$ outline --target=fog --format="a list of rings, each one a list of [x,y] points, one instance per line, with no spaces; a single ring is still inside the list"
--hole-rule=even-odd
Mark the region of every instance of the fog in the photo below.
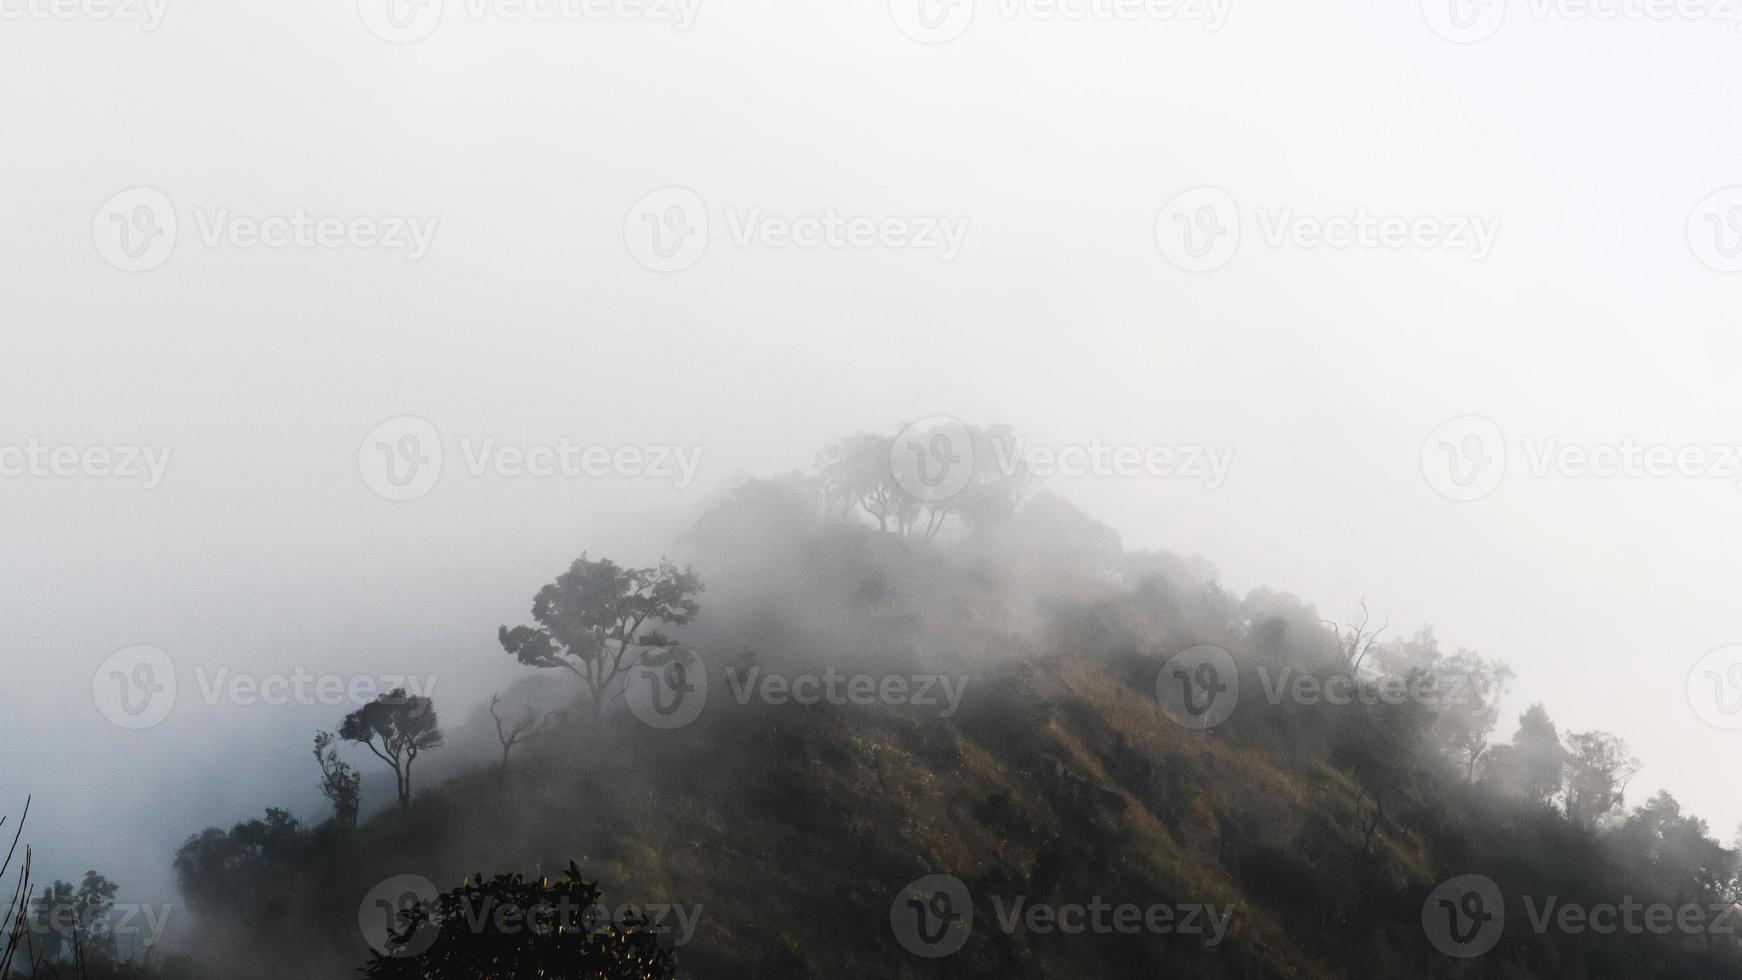
[[[1494,38],[1459,46],[1434,35],[1415,4],[1342,8],[1235,0],[1220,31],[1175,21],[1073,22],[981,12],[962,36],[930,46],[903,35],[887,4],[701,3],[689,29],[628,18],[534,21],[450,9],[434,33],[407,45],[382,41],[351,2],[296,7],[170,0],[157,30],[91,17],[0,20],[4,209],[0,238],[0,445],[167,448],[161,482],[37,472],[1,478],[0,718],[7,812],[29,795],[39,880],[101,869],[132,903],[177,903],[169,859],[187,835],[283,805],[309,819],[324,813],[308,742],[350,707],[256,704],[204,693],[214,674],[429,677],[444,719],[457,726],[528,672],[501,651],[495,627],[524,622],[532,595],[583,551],[637,565],[689,554],[685,531],[740,478],[806,469],[833,439],[937,416],[1009,425],[1036,446],[1218,447],[1233,453],[1223,482],[1144,474],[1056,476],[1041,484],[1122,533],[1125,545],[1204,557],[1234,593],[1270,586],[1345,620],[1362,600],[1397,631],[1433,623],[1443,643],[1507,660],[1518,675],[1500,727],[1540,700],[1567,726],[1615,731],[1643,761],[1628,802],[1666,787],[1726,841],[1742,815],[1733,781],[1711,777],[1739,748],[1689,706],[1687,677],[1705,653],[1742,639],[1734,608],[1741,476],[1534,476],[1529,444],[1735,445],[1736,284],[1689,245],[1690,215],[1742,165],[1734,23],[1513,17]],[[1267,241],[1266,221],[1371,212],[1497,219],[1485,258],[1452,248],[1319,248]],[[428,250],[208,245],[213,221],[298,215],[421,220]],[[746,221],[836,214],[952,227],[960,248],[740,245]],[[1508,444],[1506,479],[1482,500],[1452,501],[1423,476],[1423,446],[1448,418],[1490,418]],[[1157,244],[1157,218],[1180,192],[1223,188],[1245,221],[1238,253],[1210,272],[1182,270]],[[137,644],[166,652],[179,684],[171,714],[141,731],[114,726],[93,701],[105,660]],[[688,268],[656,272],[626,239],[646,196],[669,186],[693,190],[709,212],[709,247]],[[405,416],[428,420],[443,447],[440,481],[416,500],[385,500],[361,462],[379,425]],[[558,446],[660,447],[671,473],[470,474],[480,448]],[[167,195],[178,225],[174,252],[153,269],[122,272],[102,241],[107,202],[139,186]]]

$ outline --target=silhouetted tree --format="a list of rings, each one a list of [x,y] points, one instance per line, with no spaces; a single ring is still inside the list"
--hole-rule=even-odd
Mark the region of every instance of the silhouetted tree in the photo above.
[[[1421,783],[1425,776],[1419,761],[1425,732],[1432,718],[1424,706],[1413,702],[1391,704],[1370,696],[1371,704],[1361,704],[1362,711],[1354,715],[1355,723],[1346,727],[1337,754],[1347,764],[1361,792],[1356,795],[1356,814],[1362,835],[1362,854],[1369,854],[1378,832],[1404,808],[1419,801]]]
[[[23,951],[27,960],[31,955],[29,931],[30,923],[31,868],[32,864],[30,851],[27,846],[20,861],[17,882],[11,898],[0,913],[0,978],[10,977],[18,954]],[[24,827],[29,815],[31,799],[27,797],[23,813],[15,826],[12,839],[0,862],[0,879],[11,869],[18,853]],[[40,964],[40,953],[36,961],[22,963],[26,970],[33,973]],[[8,818],[0,815],[0,825],[4,825]]]
[[[1466,781],[1474,781],[1477,763],[1490,748],[1492,734],[1498,722],[1500,702],[1509,690],[1514,673],[1504,662],[1485,659],[1475,652],[1460,650],[1457,654],[1441,659],[1434,669],[1436,690],[1442,699],[1433,729],[1443,752],[1460,768]]]
[[[40,955],[48,962],[63,963],[72,960],[75,949],[100,961],[113,961],[117,951],[111,920],[117,886],[95,870],[88,871],[77,886],[65,881],[57,881],[46,887],[31,906],[33,941],[41,943]]]
[[[1564,792],[1568,819],[1576,826],[1591,830],[1598,821],[1623,805],[1626,784],[1638,770],[1638,761],[1629,756],[1626,742],[1611,734],[1595,730],[1567,734],[1564,741],[1567,761]]]
[[[1519,725],[1510,745],[1492,748],[1485,760],[1486,780],[1502,791],[1540,805],[1552,803],[1561,788],[1566,765],[1566,755],[1556,725],[1539,702],[1530,706],[1519,718]]]
[[[953,515],[971,529],[981,530],[1010,520],[1033,482],[1022,441],[1008,425],[983,427],[969,425],[953,426],[954,432],[943,429],[910,433],[905,449],[911,454],[917,450],[923,457],[908,461],[909,471],[930,465],[943,476],[938,457],[953,435],[958,442],[965,435],[968,458],[955,460],[952,465],[968,467],[965,484],[955,493],[936,499],[925,499],[920,505],[925,514],[923,529],[925,539],[930,541]]]
[[[1618,863],[1629,871],[1631,887],[1656,900],[1678,907],[1690,902],[1703,906],[1735,900],[1738,881],[1738,854],[1709,837],[1706,821],[1684,813],[1678,801],[1666,791],[1660,791],[1618,827],[1608,844]]]
[[[840,518],[859,508],[876,521],[880,530],[932,540],[952,515],[971,527],[985,527],[1010,518],[1028,488],[1031,474],[1022,454],[1020,441],[1009,426],[982,428],[951,423],[946,427],[907,433],[899,446],[896,437],[862,433],[838,441],[819,453],[815,466],[827,501]],[[898,479],[897,466],[912,478],[935,477],[941,485],[959,481],[949,494],[917,496]]]
[[[237,823],[228,832],[213,826],[189,838],[177,852],[173,862],[179,887],[192,909],[204,917],[236,919],[246,927],[269,935],[282,911],[283,894],[277,883],[294,875],[309,853],[303,827],[285,809],[267,808],[263,818]]]
[[[323,793],[334,805],[336,824],[347,828],[355,826],[360,808],[361,774],[338,757],[337,738],[332,732],[317,732],[314,741],[314,755],[321,770],[320,787]]]
[[[896,530],[905,532],[919,518],[920,500],[906,493],[897,482],[890,462],[895,439],[868,433],[862,433],[842,440],[824,449],[819,455],[816,466],[824,487],[826,498],[840,516],[844,516],[856,507],[862,509],[885,531]]]
[[[508,773],[510,753],[517,744],[546,734],[554,716],[551,712],[539,716],[529,704],[523,714],[513,719],[504,718],[498,711],[500,695],[492,695],[489,711],[494,723],[502,752],[498,772],[498,782],[505,781]]]
[[[347,716],[338,732],[341,738],[363,745],[389,765],[395,776],[398,800],[401,810],[409,810],[412,794],[412,766],[421,752],[440,747],[443,741],[432,700],[428,697],[408,695],[405,689],[395,689]]]
[[[1323,620],[1324,624],[1330,627],[1336,636],[1336,642],[1351,673],[1358,674],[1362,663],[1389,625],[1389,621],[1376,628],[1370,628],[1371,616],[1363,599],[1359,605],[1360,618],[1355,622],[1342,627],[1329,620]]]
[[[602,717],[610,695],[621,694],[625,672],[636,665],[648,649],[668,646],[671,640],[656,631],[640,632],[645,624],[686,625],[700,608],[695,598],[704,588],[694,571],[663,560],[656,568],[626,569],[607,559],[592,561],[585,554],[536,595],[531,613],[538,626],[499,627],[500,644],[524,665],[566,669],[581,679],[592,701],[595,719]]]

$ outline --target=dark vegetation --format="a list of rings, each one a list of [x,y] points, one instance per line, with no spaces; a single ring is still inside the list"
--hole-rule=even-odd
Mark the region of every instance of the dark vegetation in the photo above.
[[[194,834],[172,859],[197,929],[177,959],[124,955],[103,944],[104,882],[50,886],[35,906],[78,905],[85,970],[170,977],[349,977],[367,962],[369,977],[660,976],[671,967],[695,977],[1742,977],[1742,956],[1732,935],[1606,935],[1530,930],[1521,895],[1584,902],[1732,903],[1738,896],[1737,856],[1665,793],[1630,806],[1624,791],[1635,764],[1613,734],[1560,731],[1541,704],[1503,720],[1496,705],[1511,677],[1505,666],[1468,651],[1444,652],[1429,628],[1396,637],[1361,612],[1340,627],[1287,593],[1229,594],[1204,562],[1124,550],[1116,533],[1012,474],[984,473],[949,503],[915,501],[890,479],[889,440],[865,435],[826,450],[815,473],[746,482],[717,500],[682,542],[695,564],[636,568],[582,557],[536,594],[529,624],[500,629],[500,649],[529,667],[529,678],[447,736],[500,749],[500,765],[414,788],[412,762],[443,743],[433,704],[395,691],[315,741],[320,780],[335,812],[316,820],[269,808],[260,819]],[[909,881],[938,872],[958,876],[973,893],[1058,901],[1211,903],[1236,907],[1227,939],[1213,948],[1184,935],[1044,935],[1001,931],[983,903],[966,947],[942,961],[915,958],[890,936],[889,903]],[[969,678],[959,712],[934,706],[740,703],[732,680],[749,672],[818,673],[829,667],[877,677],[937,673]],[[600,886],[616,900],[701,908],[693,937],[682,947],[638,912],[606,930],[506,934],[462,925],[466,901],[597,897]],[[1440,881],[1468,872],[1492,877],[1507,897],[1508,932],[1490,954],[1467,961],[1445,956],[1423,938],[1422,902]],[[1194,732],[1165,717],[1155,687],[1170,656],[1205,643],[1229,650],[1241,674],[1239,706],[1224,724]],[[630,673],[682,642],[708,665],[707,708],[693,724],[665,731],[642,724],[622,704]],[[450,890],[411,911],[402,939],[433,928],[440,936],[422,957],[372,957],[357,926],[359,900],[385,878],[414,873]],[[1303,678],[1316,691],[1348,684],[1349,704],[1265,693]],[[359,794],[374,792],[384,769],[394,775],[393,804],[359,823]],[[38,944],[31,955],[42,971],[71,976],[72,949]],[[546,711],[531,694],[565,677],[567,704]],[[1438,697],[1380,698],[1397,687]]]
[[[365,974],[372,980],[434,980],[452,977],[596,977],[605,980],[637,980],[674,977],[673,955],[660,945],[648,919],[634,914],[621,923],[593,911],[603,909],[599,888],[585,880],[572,862],[558,882],[543,877],[534,882],[516,873],[473,879],[427,903],[417,903],[404,912],[399,928],[391,934],[389,950],[373,958]]]

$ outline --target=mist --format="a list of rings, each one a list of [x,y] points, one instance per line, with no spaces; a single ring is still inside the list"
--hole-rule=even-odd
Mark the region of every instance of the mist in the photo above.
[[[448,744],[419,762],[421,787],[489,769],[498,753],[488,702],[569,708],[574,677],[516,664],[496,630],[528,622],[532,597],[583,553],[634,568],[692,564],[707,588],[680,638],[708,661],[714,699],[730,699],[725,664],[775,671],[944,672],[971,678],[1057,646],[1061,623],[1161,569],[1171,588],[1298,602],[1300,630],[1354,622],[1364,604],[1391,643],[1431,625],[1445,655],[1467,648],[1512,669],[1495,740],[1540,702],[1564,730],[1613,732],[1638,760],[1621,814],[1667,790],[1727,845],[1742,820],[1742,794],[1711,769],[1736,750],[1728,714],[1699,687],[1742,639],[1727,591],[1738,576],[1733,364],[1733,188],[1742,140],[1731,23],[1720,16],[1584,18],[1541,4],[1451,40],[1434,4],[1338,10],[1277,3],[1187,4],[1175,15],[1062,17],[984,0],[932,29],[905,4],[422,5],[402,22],[367,0],[293,10],[170,0],[132,5],[0,5],[6,186],[0,262],[0,642],[12,682],[0,687],[1,813],[23,811],[38,885],[101,870],[125,903],[171,908],[165,943],[201,945],[171,861],[189,836],[282,807],[312,827],[330,816],[309,747],[375,692],[413,680],[439,709]],[[936,565],[877,543],[817,565],[834,517],[793,501],[829,446],[858,432],[891,438],[928,418],[1011,427],[1034,475],[1007,535],[940,532]],[[117,675],[177,686],[159,718],[116,713]],[[1044,557],[1053,536],[1124,555],[1084,578]],[[369,754],[347,751],[364,778],[363,821],[391,812],[392,779]],[[965,581],[998,595],[995,629],[963,611]],[[1469,437],[1491,464],[1485,494],[1460,481]],[[1202,208],[1239,232],[1194,255]],[[1167,620],[1140,646],[1215,642]]]

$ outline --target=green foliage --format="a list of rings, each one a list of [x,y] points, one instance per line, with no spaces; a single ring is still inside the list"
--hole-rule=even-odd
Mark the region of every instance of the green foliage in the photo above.
[[[704,589],[697,573],[664,560],[655,568],[627,569],[608,559],[590,560],[584,553],[570,568],[540,590],[534,600],[532,614],[537,626],[499,627],[499,643],[522,664],[535,667],[568,669],[585,683],[596,715],[602,715],[610,695],[620,693],[624,672],[639,662],[644,649],[665,646],[671,641],[654,630],[642,635],[643,626],[655,624],[686,625],[700,609],[696,597]]]
[[[300,823],[284,809],[268,808],[263,818],[240,822],[227,831],[212,827],[190,837],[177,851],[173,864],[180,890],[191,909],[210,925],[232,924],[264,942],[280,931],[278,922],[292,898],[285,888],[315,855],[314,845]]]
[[[950,424],[923,431],[904,430],[903,439],[864,432],[841,440],[818,453],[815,470],[825,501],[838,519],[863,511],[883,531],[931,541],[953,516],[970,528],[983,530],[1010,520],[1031,483],[1030,474],[1021,457],[1021,442],[1010,427],[1001,425],[983,428]],[[953,494],[921,498],[897,478],[896,469],[920,474],[940,465],[968,467],[961,485]],[[933,446],[943,455],[960,454],[960,458],[946,462],[935,457]],[[904,459],[901,454],[916,454],[922,458]]]
[[[630,569],[584,557],[538,595],[531,624],[498,633],[521,664],[574,671],[599,711],[620,672],[665,638],[643,627],[691,624],[684,638],[712,650],[757,650],[746,662],[774,671],[836,663],[875,673],[950,671],[972,679],[958,714],[898,705],[737,703],[656,738],[602,736],[584,766],[561,739],[525,741],[515,767],[535,778],[503,784],[494,770],[465,773],[427,791],[414,812],[366,822],[353,833],[303,829],[284,812],[191,838],[175,861],[191,906],[238,937],[227,973],[283,979],[340,974],[363,959],[351,902],[382,880],[417,868],[452,879],[469,866],[526,866],[571,853],[629,894],[708,908],[682,961],[696,977],[822,976],[827,978],[1165,976],[1215,978],[1721,977],[1742,974],[1742,955],[1709,937],[1531,933],[1518,896],[1596,903],[1632,896],[1673,905],[1727,901],[1739,893],[1737,857],[1664,793],[1627,813],[1622,796],[1631,765],[1621,740],[1602,732],[1562,733],[1541,704],[1524,711],[1509,743],[1492,744],[1507,668],[1468,651],[1442,655],[1430,629],[1389,641],[1365,624],[1328,628],[1312,606],[1281,592],[1229,593],[1201,560],[1122,552],[1117,535],[1058,498],[1038,497],[989,532],[927,547],[838,511],[878,511],[837,485],[832,522],[817,481],[787,477],[730,492],[697,526],[697,561],[726,599],[696,618],[699,581],[689,568]],[[370,977],[668,976],[672,965],[640,923],[607,932],[496,929],[480,904],[526,908],[559,893],[588,903],[598,895],[573,866],[558,885],[507,875],[467,882],[404,924],[412,955],[375,958]],[[1226,942],[1214,948],[1176,936],[1044,936],[1000,930],[987,912],[991,895],[1072,902],[1098,895],[1114,900],[1216,903],[1237,909]],[[1430,947],[1422,932],[1423,899],[1440,882],[1469,872],[1491,876],[1511,903],[1507,939],[1477,963],[1455,960]],[[891,940],[888,903],[909,881],[938,872],[957,876],[978,899],[970,942],[947,961],[920,961]],[[1241,702],[1226,723],[1198,732],[1171,723],[1156,702],[1155,681],[1172,654],[1201,643],[1224,647],[1240,674]],[[1341,703],[1264,696],[1283,671],[1354,695]],[[505,762],[520,722],[482,711],[475,740]],[[1381,698],[1382,674],[1430,694],[1463,676],[1465,701]],[[886,478],[869,465],[877,441],[837,477]],[[926,518],[884,510],[894,530],[927,528]]]
[[[346,717],[339,730],[339,737],[360,744],[389,765],[395,777],[398,803],[402,811],[409,809],[412,796],[412,766],[423,751],[440,747],[444,743],[436,712],[431,698],[410,695],[402,687],[380,696]]]
[[[600,889],[585,881],[572,861],[561,880],[530,880],[517,873],[475,878],[437,898],[433,906],[420,903],[405,911],[393,940],[401,955],[376,954],[364,971],[370,980],[484,980],[497,977],[544,978],[548,980],[662,980],[676,976],[674,957],[661,947],[646,918],[632,912],[615,920],[602,906]]]
[[[339,757],[336,744],[337,738],[333,733],[323,731],[315,735],[313,752],[321,771],[320,790],[334,805],[336,824],[345,827],[354,827],[358,816],[361,797],[361,774]]]

